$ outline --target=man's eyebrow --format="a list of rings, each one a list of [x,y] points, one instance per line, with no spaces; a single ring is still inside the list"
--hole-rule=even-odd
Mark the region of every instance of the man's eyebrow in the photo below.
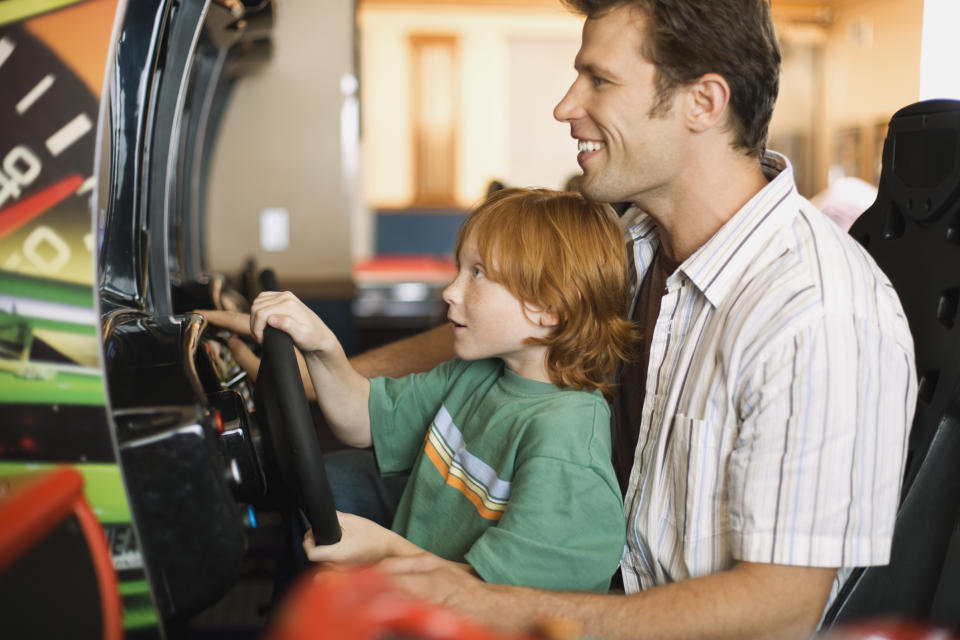
[[[616,75],[612,70],[592,63],[583,63],[585,64],[575,63],[574,67],[579,72],[585,72],[591,75],[611,79],[616,77]]]

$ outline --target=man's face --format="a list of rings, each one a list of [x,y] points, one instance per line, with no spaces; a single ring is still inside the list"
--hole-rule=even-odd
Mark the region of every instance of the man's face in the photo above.
[[[608,202],[642,202],[651,198],[668,197],[680,169],[686,140],[677,105],[683,91],[678,89],[664,107],[657,109],[657,116],[650,113],[659,101],[655,83],[656,68],[641,54],[646,20],[641,12],[629,6],[620,6],[596,17],[587,19],[583,27],[582,44],[574,64],[578,76],[553,113],[556,119],[570,124],[572,137],[578,140],[578,162],[584,171],[581,192],[591,199]]]

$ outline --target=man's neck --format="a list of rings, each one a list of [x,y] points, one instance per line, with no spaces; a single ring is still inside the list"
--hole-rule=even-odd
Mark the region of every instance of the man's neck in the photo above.
[[[697,154],[687,166],[675,189],[667,196],[634,203],[655,219],[660,230],[660,241],[667,256],[677,262],[682,262],[702,246],[754,196],[769,182],[763,173],[761,163],[754,157],[727,148],[718,153]]]

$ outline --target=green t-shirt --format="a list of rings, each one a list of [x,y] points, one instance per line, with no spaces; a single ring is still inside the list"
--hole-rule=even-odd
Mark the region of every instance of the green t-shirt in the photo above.
[[[383,475],[411,472],[392,529],[419,546],[449,560],[468,563],[488,582],[568,590],[606,590],[619,562],[625,540],[625,522],[621,495],[611,462],[609,408],[600,393],[569,390],[524,378],[506,369],[499,359],[473,361],[452,360],[428,372],[398,379],[378,378],[371,381],[370,412],[374,450]]]

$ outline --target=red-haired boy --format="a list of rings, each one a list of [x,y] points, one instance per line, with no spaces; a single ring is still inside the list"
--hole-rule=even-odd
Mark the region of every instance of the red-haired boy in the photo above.
[[[579,194],[533,189],[504,189],[493,194],[467,219],[456,245],[457,277],[445,291],[457,358],[427,372],[399,378],[365,378],[352,368],[335,336],[318,317],[290,293],[264,292],[253,302],[250,329],[259,339],[266,324],[288,332],[305,356],[319,403],[334,433],[347,445],[373,448],[382,474],[411,473],[390,530],[359,516],[340,513],[344,539],[332,546],[317,547],[308,532],[303,546],[312,560],[332,562],[371,562],[387,557],[429,551],[490,582],[560,589],[605,591],[621,557],[625,533],[622,497],[611,463],[609,396],[611,373],[633,344],[632,327],[624,317],[627,283],[627,263],[617,219],[608,205],[585,201]]]

